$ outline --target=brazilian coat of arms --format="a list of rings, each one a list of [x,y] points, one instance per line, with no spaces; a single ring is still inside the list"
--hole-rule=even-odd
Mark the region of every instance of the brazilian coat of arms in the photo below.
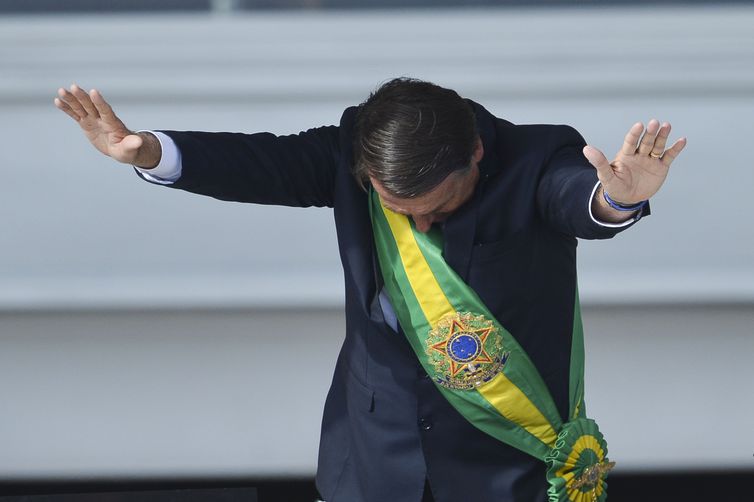
[[[488,382],[502,370],[509,356],[509,352],[504,351],[501,334],[493,322],[481,315],[477,315],[467,312],[458,312],[441,319],[429,333],[426,340],[426,352],[429,363],[434,369],[434,378],[439,385],[452,389],[465,390],[475,388]]]

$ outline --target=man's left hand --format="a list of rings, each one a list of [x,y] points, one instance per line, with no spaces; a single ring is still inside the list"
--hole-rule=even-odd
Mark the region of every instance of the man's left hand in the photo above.
[[[648,199],[657,192],[665,180],[670,166],[686,145],[686,137],[678,139],[670,148],[666,149],[666,144],[671,128],[671,124],[666,122],[661,125],[656,119],[651,119],[647,125],[646,130],[641,122],[633,125],[625,137],[623,145],[612,161],[608,161],[604,154],[595,147],[587,145],[583,150],[584,155],[597,170],[597,174],[603,188],[612,200],[622,205],[630,206]]]

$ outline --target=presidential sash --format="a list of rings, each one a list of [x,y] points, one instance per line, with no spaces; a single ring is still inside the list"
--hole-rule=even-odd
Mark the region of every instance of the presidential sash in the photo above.
[[[583,333],[577,292],[575,301],[569,384],[569,420],[564,424],[549,391],[535,366],[513,336],[496,320],[473,290],[455,273],[442,257],[442,234],[436,228],[425,234],[417,231],[410,219],[383,207],[377,193],[372,190],[370,194],[370,211],[378,258],[386,290],[401,326],[420,363],[452,406],[476,427],[495,438],[538,458],[548,464],[549,502],[572,502],[603,501],[606,497],[606,475],[614,464],[608,461],[606,443],[595,422],[586,418],[583,399],[584,363]]]

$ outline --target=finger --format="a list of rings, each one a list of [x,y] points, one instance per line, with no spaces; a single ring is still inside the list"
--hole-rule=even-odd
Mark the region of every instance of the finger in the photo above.
[[[604,184],[608,182],[614,175],[613,169],[605,155],[598,149],[588,145],[583,148],[583,154],[592,165],[596,168],[599,180]]]
[[[93,89],[88,93],[92,103],[101,117],[107,120],[118,120],[113,111],[111,107],[105,100],[99,91],[95,89]]]
[[[636,153],[637,145],[644,129],[643,123],[637,121],[631,128],[625,137],[623,145],[621,151],[624,155],[633,155]]]
[[[653,148],[660,126],[659,122],[655,119],[651,119],[648,124],[645,132],[642,138],[638,148],[638,153],[644,155],[649,155]]]
[[[65,89],[61,88],[58,91],[58,95],[61,100],[65,103],[82,119],[87,116],[87,113],[79,101],[72,93]]]
[[[669,167],[675,159],[685,147],[687,143],[687,138],[683,137],[678,140],[667,150],[665,152],[661,159],[664,164]]]
[[[80,121],[81,119],[68,105],[59,98],[55,98],[54,103],[57,108],[64,112],[76,121]]]
[[[670,123],[665,122],[661,126],[658,132],[653,148],[650,153],[653,157],[660,158],[665,150],[666,143],[671,129]]]
[[[70,88],[71,93],[77,98],[83,107],[90,116],[94,118],[99,118],[99,113],[96,108],[93,104],[88,94],[82,89],[75,84],[72,84]]]

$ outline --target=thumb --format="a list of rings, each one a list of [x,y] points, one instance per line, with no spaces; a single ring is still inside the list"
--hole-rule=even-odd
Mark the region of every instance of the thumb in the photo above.
[[[121,142],[121,146],[124,151],[133,151],[137,150],[142,146],[143,142],[142,138],[136,134],[130,134],[125,136]]]
[[[114,145],[111,156],[116,160],[123,163],[133,163],[137,156],[139,149],[143,144],[143,140],[138,134],[129,134],[123,138],[120,142]]]
[[[596,168],[599,180],[604,183],[614,176],[613,169],[608,160],[601,151],[594,147],[588,145],[583,148],[583,154],[592,165]]]

